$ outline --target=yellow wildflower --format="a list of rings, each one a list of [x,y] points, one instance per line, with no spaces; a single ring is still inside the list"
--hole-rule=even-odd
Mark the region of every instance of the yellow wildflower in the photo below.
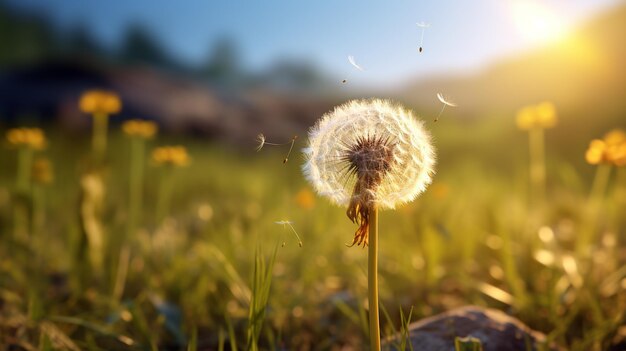
[[[555,107],[553,103],[549,102],[544,102],[537,105],[526,106],[518,111],[516,118],[516,123],[519,129],[526,130],[537,128],[541,128],[545,129],[555,127],[558,121]]]
[[[104,114],[106,115],[119,113],[122,106],[121,101],[118,95],[112,92],[101,90],[89,90],[82,95],[79,104],[79,106],[82,112],[92,114]]]
[[[315,205],[315,198],[312,192],[307,189],[308,188],[302,188],[296,195],[295,200],[298,206],[302,208],[307,210],[312,209]]]
[[[41,129],[37,128],[13,128],[8,131],[6,135],[7,140],[11,145],[19,147],[24,146],[36,150],[40,150],[46,148],[46,140],[45,135]]]
[[[179,167],[188,165],[190,161],[187,151],[184,146],[162,146],[164,147],[159,147],[153,150],[152,158],[155,163],[159,165],[166,165],[179,166]]]
[[[54,174],[53,169],[51,163],[48,159],[44,158],[39,158],[34,161],[32,168],[32,179],[36,182],[40,184],[49,184],[53,182],[54,178]]]
[[[536,118],[538,126],[545,128],[551,128],[557,125],[557,120],[556,109],[553,103],[549,102],[544,102],[536,106]]]
[[[595,139],[591,141],[591,142],[586,152],[585,157],[586,161],[590,164],[595,165],[602,163],[604,163],[608,161],[606,157],[606,148],[607,150],[606,144],[603,140]]]
[[[626,165],[626,133],[618,128],[607,133],[602,140],[596,139],[591,142],[585,156],[588,163],[593,164],[606,163],[610,163],[617,166],[622,166]]]
[[[127,135],[134,137],[139,137],[145,139],[151,138],[157,133],[158,127],[156,123],[149,121],[142,120],[136,119],[132,119],[134,120],[129,120],[123,123],[122,128],[123,132]]]

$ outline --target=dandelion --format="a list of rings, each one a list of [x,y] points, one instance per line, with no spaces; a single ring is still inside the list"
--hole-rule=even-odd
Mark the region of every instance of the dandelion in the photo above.
[[[441,110],[437,117],[434,120],[436,123],[443,112],[446,106],[455,107],[458,105],[446,99],[441,93],[437,93],[437,97],[439,100],[443,105]]]
[[[423,50],[423,42],[425,30],[430,27],[430,24],[423,22],[416,22],[417,26],[421,28],[421,35],[419,49],[420,54]]]
[[[605,134],[602,139],[595,139],[591,141],[588,148],[585,153],[585,159],[589,164],[597,166],[588,200],[590,217],[593,221],[598,214],[600,204],[608,186],[612,167],[615,166],[619,167],[624,165],[626,161],[626,133],[618,128]],[[577,248],[581,254],[593,239],[593,222],[587,230],[583,231],[583,235],[578,235]]]
[[[122,129],[123,133],[130,137],[129,192],[129,211],[127,227],[129,240],[133,238],[137,227],[141,220],[143,200],[143,177],[145,162],[145,148],[146,140],[154,137],[157,132],[158,128],[157,124],[151,121],[134,119],[126,121],[122,125]]]
[[[153,162],[158,166],[162,166],[162,170],[156,208],[156,217],[158,222],[161,222],[165,215],[165,214],[169,212],[169,206],[171,195],[173,188],[173,177],[174,169],[187,166],[190,162],[189,156],[185,147],[181,146],[164,146],[153,149],[152,156]]]
[[[79,103],[79,107],[82,112],[93,116],[93,131],[92,144],[93,152],[99,162],[106,152],[106,145],[108,125],[108,118],[111,114],[115,114],[119,113],[122,107],[121,101],[118,95],[112,92],[101,90],[89,90],[82,94]]]
[[[530,178],[533,188],[534,196],[537,202],[542,202],[545,196],[545,181],[546,176],[545,163],[544,130],[550,128],[557,126],[558,120],[555,106],[550,102],[543,102],[539,104],[527,106],[518,111],[516,117],[516,124],[519,129],[528,131],[529,135],[530,173]]]
[[[401,204],[414,200],[430,183],[435,161],[429,135],[425,130],[422,123],[414,118],[411,112],[386,100],[353,100],[324,115],[309,132],[309,145],[304,151],[306,161],[302,171],[318,193],[329,197],[335,204],[348,207],[346,213],[349,219],[358,225],[351,245],[368,246],[368,287],[369,293],[371,349],[376,350],[380,349],[377,266],[378,256],[378,209],[392,209]]]
[[[300,237],[297,232],[293,226],[293,222],[288,220],[283,220],[279,221],[275,221],[274,223],[279,225],[283,225],[283,227],[289,226],[296,237],[297,238],[299,247],[302,247],[303,245],[302,241]]]
[[[155,135],[158,130],[157,124],[151,121],[142,120],[138,119],[134,119],[126,121],[122,125],[122,131],[127,135],[131,137],[135,137],[143,139],[150,139]]]
[[[258,133],[256,140],[257,140],[257,144],[256,151],[258,152],[266,145],[275,146],[279,146],[290,145],[290,149],[288,151],[287,156],[283,159],[283,163],[287,163],[290,155],[293,149],[295,142],[298,137],[296,134],[293,138],[292,138],[290,142],[280,144],[267,142],[264,134],[260,133],[259,135]]]
[[[29,223],[28,206],[28,199],[31,194],[32,187],[31,187],[33,160],[36,151],[43,150],[47,144],[44,132],[38,128],[15,128],[7,130],[6,137],[9,146],[17,149],[17,162],[15,182],[15,190],[16,204],[14,207],[14,234],[17,239],[26,239],[28,232]]]
[[[45,221],[45,187],[53,182],[54,178],[54,171],[51,162],[46,158],[36,158],[32,165],[31,172],[31,177],[33,181],[32,195],[33,201],[32,200],[33,214],[33,232],[37,233],[41,232],[41,230]]]

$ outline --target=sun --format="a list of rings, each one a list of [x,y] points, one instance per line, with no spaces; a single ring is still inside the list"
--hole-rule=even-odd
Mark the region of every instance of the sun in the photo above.
[[[512,8],[513,17],[517,28],[522,38],[529,42],[538,44],[552,42],[560,39],[564,37],[566,33],[566,29],[563,20],[555,13],[550,9],[538,2],[531,0],[520,0],[513,3]]]

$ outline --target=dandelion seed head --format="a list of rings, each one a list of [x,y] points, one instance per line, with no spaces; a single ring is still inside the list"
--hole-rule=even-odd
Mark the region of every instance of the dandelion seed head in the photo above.
[[[441,93],[437,93],[437,97],[439,100],[439,101],[448,106],[453,107],[457,107],[457,104],[450,101],[444,97]]]
[[[401,204],[414,200],[427,186],[431,181],[435,159],[430,137],[422,123],[414,118],[411,112],[386,100],[372,99],[374,100],[354,100],[339,106],[335,110],[324,115],[309,132],[309,146],[304,150],[306,161],[302,171],[318,193],[329,198],[337,205],[344,206],[359,200],[365,205],[375,204],[382,209],[392,209]]]

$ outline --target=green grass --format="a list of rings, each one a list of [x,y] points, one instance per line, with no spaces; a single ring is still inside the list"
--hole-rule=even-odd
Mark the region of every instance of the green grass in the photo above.
[[[316,196],[312,207],[298,202],[297,192],[311,190],[299,172],[300,159],[293,155],[285,166],[283,150],[234,150],[196,140],[158,140],[147,147],[173,143],[188,145],[193,164],[172,172],[173,188],[167,218],[161,222],[156,216],[161,169],[147,165],[140,228],[129,244],[130,252],[123,294],[114,296],[121,246],[127,239],[129,141],[116,133],[110,140],[107,167],[103,173],[107,193],[101,219],[106,239],[101,273],[87,263],[79,220],[80,176],[87,168],[89,138],[71,138],[57,132],[51,136],[50,147],[44,154],[52,159],[56,175],[55,183],[42,189],[43,221],[25,242],[13,238],[14,150],[2,148],[0,156],[0,344],[19,344],[42,350],[54,349],[123,350],[176,349],[202,350],[291,349],[335,350],[350,344],[355,350],[367,348],[366,291],[367,250],[346,247],[356,230],[341,209]],[[547,151],[548,163],[547,203],[543,207],[529,206],[526,157],[505,157],[498,163],[481,159],[476,150],[463,161],[463,148],[444,143],[434,184],[416,201],[395,211],[380,212],[380,298],[386,309],[382,322],[383,338],[397,330],[403,335],[408,322],[466,304],[494,307],[510,313],[559,344],[574,350],[601,350],[624,337],[617,332],[626,317],[625,269],[626,259],[624,176],[614,173],[599,211],[588,211],[593,169],[570,165]],[[582,257],[576,251],[576,237],[590,226],[593,233],[592,255]],[[290,219],[303,241],[302,248],[288,228],[273,222]],[[516,140],[502,148],[526,150]],[[455,154],[454,162],[443,155]]]

